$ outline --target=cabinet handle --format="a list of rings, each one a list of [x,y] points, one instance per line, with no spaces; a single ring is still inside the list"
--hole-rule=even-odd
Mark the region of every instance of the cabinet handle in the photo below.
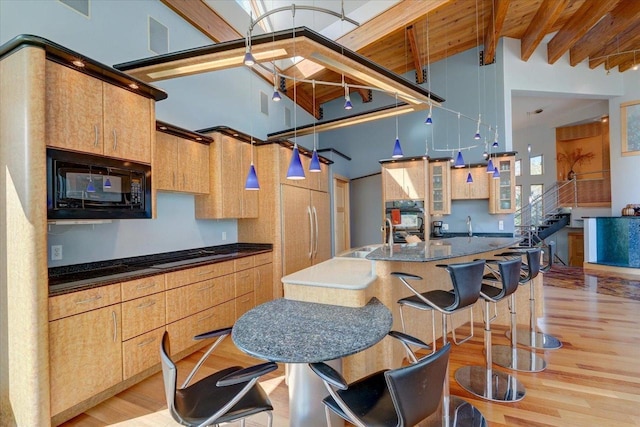
[[[308,257],[310,259],[312,259],[313,251],[313,229],[312,218],[311,209],[309,205],[307,208],[307,214],[308,212],[310,230],[309,231],[310,243]]]
[[[258,279],[258,283],[261,284],[261,273],[259,269],[257,270],[255,271],[257,271]]]
[[[137,307],[137,308],[141,309],[145,308],[150,307],[156,304],[156,301],[152,300],[151,301],[144,303],[139,304]]]
[[[210,270],[208,270],[206,271],[197,273],[198,276],[201,276],[210,274],[214,271]]]
[[[95,124],[94,127],[94,136],[95,134],[94,141],[94,147],[96,147],[98,146],[99,136],[99,129],[97,124]]]
[[[244,299],[239,302],[244,303],[249,302],[250,298],[248,297]]]
[[[117,147],[117,133],[116,129],[113,129],[113,135],[114,139],[113,144],[113,151],[116,151]]]
[[[214,314],[209,314],[211,315],[208,315],[199,319],[198,318],[198,322],[201,322],[210,318],[214,316]]]
[[[314,253],[313,257],[315,258],[317,257],[318,247],[319,234],[318,225],[318,217],[316,207],[315,209],[315,205],[313,208],[313,212],[315,224],[315,237],[314,242],[315,240],[314,247]]]
[[[154,342],[156,339],[155,337],[151,337],[137,344],[138,347],[143,347]]]
[[[142,290],[152,288],[156,286],[157,284],[154,282],[150,282],[150,283],[145,285],[141,284],[138,284],[136,287],[137,290]]]
[[[176,182],[176,173],[174,172],[172,172],[172,183],[175,188]]]
[[[102,296],[98,294],[98,295],[83,300],[75,301],[76,304],[84,304],[93,302],[101,299],[102,297]]]
[[[117,340],[117,317],[115,311],[112,311],[112,316],[114,328],[113,341],[114,342],[118,341]]]
[[[197,288],[198,291],[202,291],[210,289],[215,287],[215,284],[211,284],[211,285],[199,288]]]
[[[183,180],[182,178],[183,183],[183,187],[186,187],[186,177],[184,173],[183,174],[182,176]]]

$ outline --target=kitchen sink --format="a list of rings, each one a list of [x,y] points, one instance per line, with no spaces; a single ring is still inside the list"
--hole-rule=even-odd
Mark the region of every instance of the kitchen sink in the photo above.
[[[365,246],[346,251],[338,255],[338,257],[361,258],[366,258],[367,255],[379,247],[381,245],[368,245],[370,246]]]

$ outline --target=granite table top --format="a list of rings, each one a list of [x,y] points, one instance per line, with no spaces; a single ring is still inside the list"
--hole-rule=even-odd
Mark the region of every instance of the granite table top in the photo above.
[[[387,246],[381,246],[367,255],[365,259],[380,261],[419,262],[425,262],[443,260],[459,257],[473,255],[506,248],[517,245],[521,240],[521,238],[509,237],[455,237],[435,240],[433,239],[422,242],[402,244],[394,244],[392,250]]]
[[[364,307],[356,308],[290,300],[282,298],[262,304],[244,314],[233,326],[232,338],[237,347],[250,355],[270,361],[288,363],[312,363],[331,360],[357,353],[372,346],[384,338],[392,327],[392,315],[389,309],[374,297]]]

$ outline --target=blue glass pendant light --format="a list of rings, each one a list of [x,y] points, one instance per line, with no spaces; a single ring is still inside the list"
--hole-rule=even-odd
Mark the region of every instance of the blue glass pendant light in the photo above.
[[[392,158],[402,158],[403,156],[403,152],[400,143],[399,138],[396,138],[392,156]]]
[[[428,115],[425,121],[425,123],[429,125],[433,124],[432,117],[432,104],[430,104],[429,111]]]
[[[464,160],[461,151],[459,151],[457,155],[456,159],[454,163],[454,167],[456,168],[460,168],[465,166]]]
[[[494,167],[494,171],[492,176],[495,180],[496,179],[500,178],[500,173],[498,168],[496,167]]]
[[[112,188],[112,185],[109,177],[107,176],[104,182],[103,187],[104,188],[108,189]]]
[[[86,192],[88,193],[92,193],[96,192],[96,191],[95,187],[91,178],[89,178],[89,182],[86,188]]]
[[[249,172],[247,176],[245,186],[245,190],[259,190],[260,188],[255,168],[253,162],[252,162],[250,166]]]
[[[495,169],[491,158],[490,160],[489,158],[486,171],[488,173],[494,173],[494,169]]]
[[[317,151],[316,136],[315,127],[316,123],[315,110],[315,79],[312,83],[313,93],[312,100],[312,104],[314,113],[313,132],[313,151],[311,160],[309,168],[309,172],[315,172],[313,173],[321,172],[321,167],[318,156]]]
[[[277,102],[281,101],[281,99],[282,99],[277,86],[277,75],[275,72],[276,68],[274,63],[273,68],[274,66],[274,85],[273,90],[272,101]]]
[[[305,179],[305,176],[303,166],[302,166],[298,148],[295,142],[294,146],[289,166],[286,178],[292,180],[298,180]]]
[[[470,184],[473,183],[473,179],[471,173],[469,172],[467,176],[466,183]]]
[[[309,169],[310,172],[321,172],[321,168],[316,148],[313,151]]]

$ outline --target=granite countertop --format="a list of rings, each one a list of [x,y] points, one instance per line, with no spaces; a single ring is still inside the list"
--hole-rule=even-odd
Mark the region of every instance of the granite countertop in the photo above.
[[[394,244],[391,252],[387,246],[383,246],[373,251],[365,257],[370,260],[388,261],[428,262],[478,254],[489,251],[497,250],[517,245],[521,240],[521,238],[509,237],[465,237],[455,237],[408,244]]]
[[[214,246],[140,256],[49,268],[48,273],[49,296],[53,296],[150,276],[205,265],[226,261],[272,251],[272,244],[235,243],[226,245]]]
[[[274,300],[261,305],[245,313],[233,326],[232,338],[237,347],[250,355],[270,361],[288,363],[312,363],[331,360],[357,353],[372,346],[384,338],[392,327],[392,315],[388,308],[374,297],[364,307],[354,308],[282,299]]]
[[[350,258],[336,257],[286,276],[281,279],[283,283],[287,284],[326,287],[355,290],[359,289],[363,289],[370,285],[376,278],[375,269],[372,261],[362,258]]]

